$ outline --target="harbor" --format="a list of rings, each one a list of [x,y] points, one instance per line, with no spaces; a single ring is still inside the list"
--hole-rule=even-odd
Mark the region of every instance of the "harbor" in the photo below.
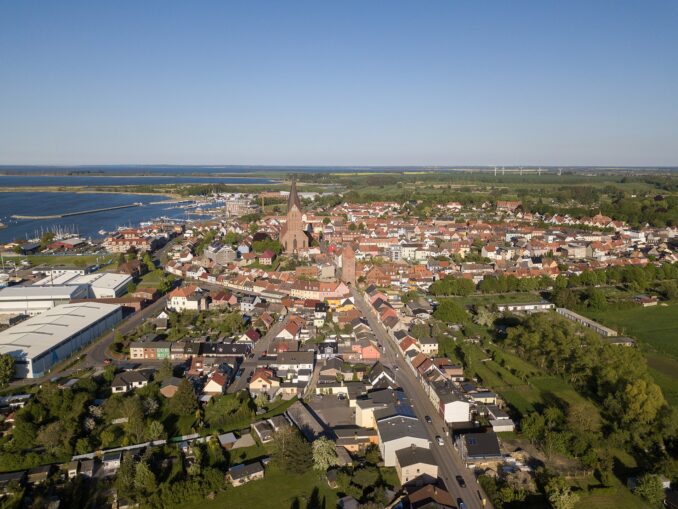
[[[93,214],[96,213],[142,206],[144,205],[140,202],[129,204],[95,209],[57,214],[43,215],[21,215],[17,214],[10,216],[14,219],[25,220],[41,220],[56,219],[81,215]]]
[[[171,200],[135,194],[114,194],[49,192],[18,192],[2,194],[0,201],[0,221],[6,228],[0,228],[0,243],[20,239],[27,240],[39,238],[42,232],[52,232],[57,235],[64,231],[73,232],[84,238],[99,238],[121,227],[137,225],[141,222],[163,217],[169,220],[187,220],[196,201],[192,200]]]

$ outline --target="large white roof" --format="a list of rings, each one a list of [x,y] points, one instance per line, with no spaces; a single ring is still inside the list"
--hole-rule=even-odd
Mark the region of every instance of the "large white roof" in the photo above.
[[[61,299],[70,299],[72,295],[79,291],[78,285],[59,285],[57,286],[14,286],[5,288],[0,290],[0,301],[11,301],[27,299],[28,300]]]
[[[10,328],[0,332],[0,354],[10,353],[15,357],[35,358],[42,353],[86,329],[99,320],[106,317],[120,307],[119,305],[91,302],[59,305],[37,316],[33,317]]]
[[[75,275],[71,273],[64,274],[54,277],[47,276],[41,280],[34,283],[34,286],[67,285],[89,285],[95,288],[101,288],[114,289],[127,284],[132,280],[131,276],[126,274],[104,272],[82,275]]]

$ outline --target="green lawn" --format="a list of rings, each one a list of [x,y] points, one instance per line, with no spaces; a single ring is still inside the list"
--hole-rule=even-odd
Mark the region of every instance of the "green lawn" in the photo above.
[[[523,303],[540,302],[542,299],[538,292],[531,293],[519,292],[496,295],[471,295],[464,297],[457,297],[451,296],[449,298],[454,300],[463,305],[474,305],[472,304],[484,305],[514,303]]]
[[[523,415],[532,411],[539,406],[553,404],[582,404],[590,406],[591,412],[598,414],[597,408],[588,400],[576,392],[573,387],[560,377],[546,375],[535,366],[495,345],[491,345],[489,349],[494,352],[494,360],[489,360],[487,355],[478,345],[464,345],[463,350],[468,373],[480,378],[483,384],[495,391],[510,405],[518,412]],[[520,378],[513,373],[520,373]]]
[[[230,458],[230,463],[235,464],[244,463],[263,458],[270,455],[273,448],[273,446],[267,447],[261,444],[257,440],[257,444],[251,447],[230,450],[228,453]]]
[[[142,277],[138,285],[140,287],[147,287],[158,288],[160,282],[163,274],[155,271],[151,271],[153,272],[149,272]]]
[[[70,265],[83,266],[97,263],[98,261],[103,263],[114,258],[114,256],[109,254],[102,255],[85,255],[81,256],[73,255],[66,255],[62,256],[58,255],[30,255],[25,257],[31,262],[32,266],[43,265]]]
[[[675,408],[678,408],[678,378],[676,375],[678,372],[678,359],[660,354],[652,353],[648,353],[646,356],[650,373],[655,381],[661,388],[665,398],[669,404]]]
[[[662,305],[646,308],[640,306],[621,310],[615,309],[593,312],[588,310],[583,313],[616,330],[622,335],[627,335],[636,338],[660,351],[678,358],[678,303],[672,303],[668,305]]]
[[[583,490],[578,492],[581,498],[574,509],[617,509],[621,508],[628,509],[646,509],[647,507],[640,498],[634,495],[623,485],[620,482],[616,481],[614,486],[602,489],[595,489],[589,492],[586,491],[586,484],[596,485],[597,481],[594,479],[579,481],[578,486]]]
[[[216,496],[214,500],[206,500],[191,504],[181,504],[182,509],[219,509],[227,507],[229,509],[287,509],[293,507],[306,507],[315,490],[317,494],[315,498],[320,502],[320,507],[335,508],[337,499],[336,493],[330,489],[325,480],[320,478],[316,472],[312,471],[300,476],[285,472],[272,465],[266,468],[265,479],[257,481],[253,481],[245,485],[234,488],[229,487],[227,491]]]
[[[622,310],[607,310],[599,312],[585,311],[587,315],[596,320],[619,331],[620,334],[628,335],[639,340],[639,345],[645,352],[650,372],[656,382],[661,388],[668,403],[678,409],[678,380],[676,376],[678,369],[678,303],[672,303],[665,306],[659,305],[654,307],[644,308],[640,306]]]
[[[283,414],[293,403],[297,401],[296,397],[288,400],[283,400],[271,403],[268,407],[268,411],[264,414],[257,416],[256,420],[260,420],[272,418],[272,417]]]

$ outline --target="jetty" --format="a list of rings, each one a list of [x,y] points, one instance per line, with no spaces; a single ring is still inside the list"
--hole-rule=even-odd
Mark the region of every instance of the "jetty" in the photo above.
[[[11,217],[15,219],[33,220],[56,219],[74,216],[90,214],[107,211],[143,206],[143,203],[133,203],[133,204],[114,206],[102,208],[80,211],[49,215],[12,215]]]

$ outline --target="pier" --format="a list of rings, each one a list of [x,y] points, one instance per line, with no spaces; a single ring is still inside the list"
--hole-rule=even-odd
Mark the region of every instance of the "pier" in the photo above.
[[[133,204],[114,206],[102,208],[58,214],[48,215],[12,215],[11,217],[15,219],[33,220],[56,219],[74,216],[90,214],[101,212],[142,206],[142,203],[133,203]]]

